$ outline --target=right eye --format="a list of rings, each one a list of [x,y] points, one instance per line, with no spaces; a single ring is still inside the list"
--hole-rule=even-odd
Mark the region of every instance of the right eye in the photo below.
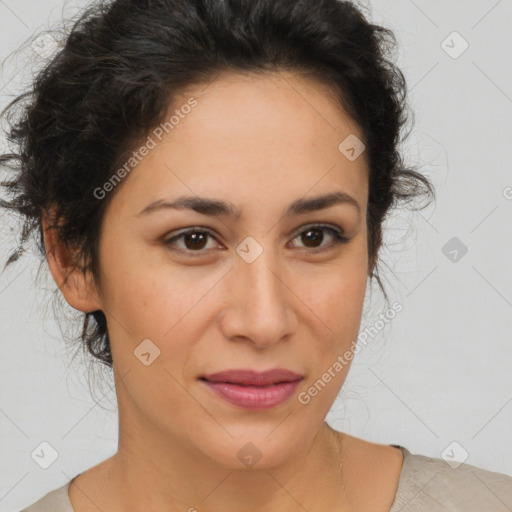
[[[172,250],[177,250],[181,252],[187,253],[192,256],[190,253],[202,253],[206,252],[204,248],[207,243],[208,238],[214,238],[212,234],[208,231],[205,231],[204,228],[194,227],[182,232],[179,234],[165,240],[162,242],[166,246],[171,246],[176,244],[176,241],[182,241],[185,247],[179,247],[175,249],[171,247]]]

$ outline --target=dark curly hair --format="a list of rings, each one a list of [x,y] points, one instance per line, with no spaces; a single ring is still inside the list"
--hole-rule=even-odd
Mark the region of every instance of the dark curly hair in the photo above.
[[[29,90],[15,98],[1,113],[11,122],[7,136],[11,152],[0,155],[1,169],[14,175],[1,183],[10,197],[0,202],[0,206],[23,217],[20,243],[3,268],[19,258],[32,232],[36,230],[39,235],[36,241],[44,263],[46,259],[42,222],[43,214],[53,213],[51,225],[61,241],[76,249],[77,264],[100,282],[98,250],[103,215],[114,191],[101,201],[93,192],[108,180],[151,129],[161,123],[175,94],[192,85],[209,82],[224,71],[264,73],[289,70],[328,86],[344,109],[362,129],[370,171],[367,217],[369,276],[376,279],[387,300],[377,268],[379,250],[382,244],[382,223],[391,209],[402,202],[409,203],[416,197],[434,197],[434,188],[427,178],[411,167],[406,167],[398,148],[408,112],[405,77],[389,57],[397,41],[391,30],[367,21],[360,7],[349,1],[335,0],[118,0],[94,2],[80,13],[58,51],[38,73]],[[82,348],[107,366],[113,367],[106,316],[99,310],[85,313],[81,336]]]

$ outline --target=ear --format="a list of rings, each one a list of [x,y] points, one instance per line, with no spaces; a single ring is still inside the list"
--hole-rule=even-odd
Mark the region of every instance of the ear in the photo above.
[[[73,308],[83,312],[92,312],[103,308],[97,292],[95,284],[89,272],[84,272],[80,267],[75,264],[76,258],[76,253],[74,249],[68,245],[61,242],[58,236],[56,229],[49,224],[48,214],[44,213],[42,222],[45,246],[48,264],[53,277],[59,288],[66,300]]]

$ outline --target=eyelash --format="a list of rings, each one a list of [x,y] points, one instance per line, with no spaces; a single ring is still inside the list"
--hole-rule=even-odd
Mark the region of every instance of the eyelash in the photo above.
[[[342,231],[338,229],[322,224],[306,225],[293,239],[293,240],[309,230],[322,229],[329,232],[334,238],[333,242],[329,245],[311,249],[309,252],[318,253],[323,252],[340,244],[348,243],[349,239],[344,236]],[[175,236],[163,241],[163,245],[168,246],[173,242],[180,239],[189,234],[196,233],[200,233],[205,234],[213,238],[216,238],[208,229],[198,226],[186,230]],[[187,249],[177,248],[179,249],[172,249],[191,257],[195,257],[200,256],[207,252],[208,250],[203,249],[195,251]]]

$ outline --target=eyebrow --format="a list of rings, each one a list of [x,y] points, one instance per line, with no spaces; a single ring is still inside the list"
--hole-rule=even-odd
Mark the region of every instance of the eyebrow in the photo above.
[[[211,216],[224,216],[238,219],[241,215],[241,211],[229,202],[214,199],[195,196],[182,196],[172,201],[168,201],[161,199],[151,203],[141,210],[136,216],[144,215],[164,209],[190,209],[201,214]],[[303,198],[297,200],[290,204],[283,217],[289,217],[315,211],[326,209],[335,205],[346,204],[352,205],[360,213],[361,209],[358,202],[352,196],[345,192],[341,191],[337,191],[329,194],[307,199]]]

